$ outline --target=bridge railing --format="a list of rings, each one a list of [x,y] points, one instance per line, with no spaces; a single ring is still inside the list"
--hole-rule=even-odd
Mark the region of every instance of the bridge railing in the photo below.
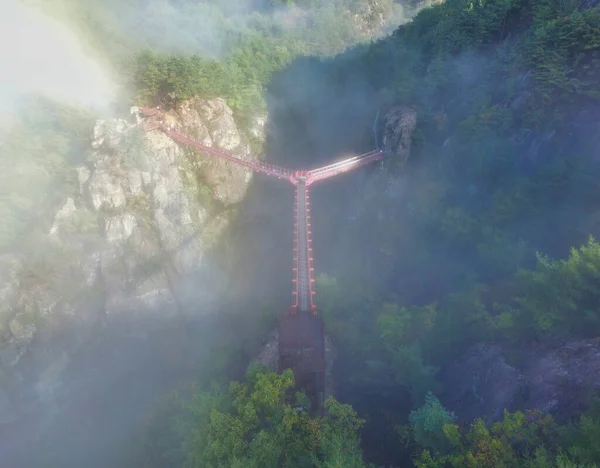
[[[163,113],[157,108],[149,108],[145,107],[140,109],[140,112],[152,120],[142,122],[140,126],[145,131],[160,129],[174,140],[187,146],[192,147],[199,151],[228,161],[232,163],[250,170],[288,180],[293,183],[295,183],[294,172],[279,166],[261,161],[243,159],[225,150],[206,146],[194,139],[186,136],[180,133],[163,123]]]
[[[341,173],[349,171],[384,158],[384,151],[376,150],[309,171],[304,170],[292,171],[282,167],[260,161],[243,159],[225,150],[204,145],[195,140],[180,133],[164,123],[164,117],[159,108],[142,108],[140,112],[150,119],[140,122],[140,126],[146,131],[160,129],[173,140],[202,152],[232,163],[238,166],[289,181],[296,186],[295,218],[294,241],[293,298],[292,310],[312,311],[316,315],[316,308],[314,302],[314,270],[312,250],[312,234],[310,220],[310,205],[308,187],[313,182],[329,178]]]
[[[309,171],[294,171],[272,164],[261,161],[243,159],[225,150],[206,146],[191,138],[181,134],[163,122],[164,115],[159,108],[142,107],[139,111],[151,120],[141,122],[140,126],[146,131],[160,129],[173,139],[187,146],[192,147],[204,153],[209,154],[250,170],[287,180],[296,185],[301,179],[308,186],[314,182],[332,177],[341,173],[349,171],[383,158],[385,154],[380,150],[376,150],[322,167]]]
[[[293,177],[293,172],[284,168],[271,164],[253,160],[246,160],[238,157],[224,150],[206,146],[191,138],[185,136],[164,125],[160,126],[164,132],[173,139],[187,146],[192,147],[200,151],[228,161],[239,166],[258,172],[284,179],[291,180]]]
[[[370,152],[335,163],[324,167],[309,171],[307,173],[310,183],[315,181],[322,180],[332,177],[341,173],[349,171],[381,159],[385,156],[384,152],[380,150],[375,150]]]

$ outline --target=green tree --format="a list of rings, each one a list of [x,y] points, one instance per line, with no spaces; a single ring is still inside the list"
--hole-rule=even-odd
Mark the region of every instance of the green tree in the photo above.
[[[520,412],[510,413],[505,411],[504,420],[492,425],[490,430],[480,418],[464,430],[449,422],[443,426],[443,432],[450,446],[450,453],[445,454],[437,453],[433,454],[428,450],[423,451],[415,461],[417,468],[466,467],[472,468],[565,467],[575,466],[561,451],[555,452],[558,433],[557,427],[550,416],[545,416],[535,412],[525,414]]]
[[[435,452],[444,453],[448,451],[451,446],[449,441],[444,431],[444,427],[454,422],[455,418],[454,414],[446,410],[438,399],[430,392],[428,392],[425,399],[425,403],[419,409],[410,412],[409,419],[414,439],[417,444],[424,449],[429,449]]]
[[[358,431],[363,423],[350,406],[341,404],[331,398],[325,404],[325,417],[312,417],[305,411],[298,408],[307,405],[307,398],[298,393],[291,402],[288,396],[294,385],[294,375],[289,369],[280,374],[268,371],[257,365],[251,365],[248,370],[245,383],[232,382],[228,393],[201,393],[194,396],[188,406],[191,417],[186,424],[187,437],[184,442],[186,467],[356,467],[363,466]]]
[[[399,307],[395,304],[384,304],[380,314],[377,319],[383,344],[391,359],[391,370],[398,384],[408,388],[415,402],[422,401],[427,391],[433,389],[436,385],[433,378],[438,369],[424,362],[421,350],[421,343],[434,325],[437,312],[435,304],[422,307],[413,306],[409,308]]]
[[[569,258],[562,260],[552,260],[546,256],[538,255],[538,261],[535,271],[522,270],[519,274],[520,286],[523,292],[517,299],[522,326],[532,329],[533,333],[540,335],[563,336],[596,336],[600,330],[600,317],[597,307],[600,296],[600,245],[591,237],[586,244],[577,249],[572,247]]]

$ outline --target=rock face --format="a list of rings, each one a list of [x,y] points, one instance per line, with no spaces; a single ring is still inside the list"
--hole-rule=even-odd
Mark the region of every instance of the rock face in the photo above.
[[[523,403],[527,390],[527,382],[523,375],[515,368],[507,364],[500,348],[496,347],[487,348],[477,347],[471,350],[459,361],[441,372],[440,379],[446,392],[443,399],[444,405],[455,413],[460,421],[471,421],[479,417],[483,417],[486,422],[497,421],[502,419],[504,409],[514,411]]]
[[[511,352],[511,356],[518,364],[510,365],[503,350],[497,346],[477,346],[468,351],[464,357],[441,372],[440,377],[445,393],[441,399],[447,408],[455,412],[460,421],[465,422],[481,417],[487,422],[494,422],[502,419],[504,408],[510,411],[530,409],[551,413],[560,422],[578,415],[587,408],[589,396],[600,389],[600,343],[593,341],[573,341],[556,348],[537,347]]]
[[[365,34],[371,35],[375,35],[380,32],[391,14],[391,8],[387,3],[376,0],[369,0],[365,2],[361,2],[359,12],[355,13],[353,18],[358,30]]]
[[[411,142],[412,135],[416,129],[417,115],[415,110],[406,106],[400,106],[391,109],[385,117],[385,127],[383,141],[384,146],[393,153],[391,154],[403,163],[402,164],[406,162],[410,156]]]
[[[29,255],[0,257],[0,414],[8,407],[16,408],[19,402],[52,400],[66,384],[63,377],[80,349],[110,324],[136,323],[136,333],[144,333],[139,317],[156,317],[155,329],[175,314],[197,314],[204,304],[219,294],[214,283],[193,281],[190,288],[187,280],[202,271],[206,252],[214,245],[226,227],[236,204],[243,200],[252,175],[230,164],[182,147],[158,130],[144,133],[136,124],[143,120],[132,107],[132,119],[101,120],[94,126],[85,164],[73,169],[73,179],[78,186],[57,213],[47,235],[36,243]],[[252,157],[248,140],[236,125],[231,110],[223,100],[192,99],[168,113],[168,119],[181,133],[200,140],[203,144],[228,150],[244,158]],[[263,138],[260,118],[252,130],[252,138]],[[18,389],[28,387],[27,395]],[[67,339],[60,338],[61,333],[69,335]]]

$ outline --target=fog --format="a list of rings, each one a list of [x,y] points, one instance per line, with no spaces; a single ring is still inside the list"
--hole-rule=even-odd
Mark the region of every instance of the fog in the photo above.
[[[373,149],[382,141],[376,142],[373,127],[383,97],[359,72],[349,75],[342,82],[332,79],[330,63],[314,58],[298,58],[287,69],[274,75],[267,91],[269,119],[267,126],[267,159],[282,166],[293,169],[314,169]],[[252,288],[263,296],[277,298],[282,307],[291,300],[291,282],[294,190],[290,184],[258,175],[236,227],[241,245],[239,279],[253,275]],[[347,261],[347,238],[356,226],[350,218],[363,210],[366,184],[380,172],[380,162],[315,184],[310,187],[312,231],[316,273],[336,273]],[[369,233],[363,233],[364,242],[368,244]],[[319,290],[315,301],[319,305]]]
[[[415,31],[377,45],[356,46],[331,60],[300,55],[271,77],[267,87],[266,160],[293,169],[312,169],[381,146],[386,114],[399,103],[417,110],[418,129],[409,135],[414,150],[402,162],[392,158],[311,186],[311,221],[316,275],[327,274],[330,288],[317,286],[315,302],[344,352],[337,355],[334,373],[340,384],[336,395],[368,419],[365,435],[366,456],[375,463],[403,465],[396,430],[411,409],[419,406],[419,386],[433,388],[433,368],[459,356],[467,344],[479,343],[485,333],[518,340],[516,329],[493,328],[499,310],[510,314],[514,275],[521,268],[535,268],[537,251],[559,258],[600,230],[597,211],[598,110],[573,102],[567,126],[562,117],[535,130],[527,126],[546,118],[529,99],[536,91],[532,74],[514,61],[515,51],[528,52],[510,30],[498,48],[463,53],[475,32],[452,31],[450,53],[436,34]],[[175,278],[172,289],[181,293],[179,303],[110,315],[92,294],[55,322],[44,316],[44,331],[36,334],[26,354],[10,337],[27,336],[28,327],[0,324],[6,346],[0,348],[0,467],[135,467],[132,456],[154,409],[167,392],[190,380],[207,385],[217,368],[223,381],[239,378],[292,298],[293,186],[257,173],[229,228],[195,275]],[[10,145],[3,145],[0,213],[6,221],[0,228],[1,261],[10,266],[15,253],[29,259],[47,246],[42,243],[19,244],[37,228],[44,232],[65,199],[59,189],[79,191],[79,175],[65,170],[81,163],[89,153],[89,127],[100,112],[88,111],[86,120],[65,105],[103,107],[125,83],[113,84],[104,62],[126,75],[125,59],[141,48],[226,59],[233,44],[249,32],[275,39],[287,29],[290,42],[306,41],[299,50],[321,51],[327,47],[309,43],[318,25],[332,54],[348,46],[345,26],[329,21],[340,3],[296,2],[302,6],[283,6],[284,2],[231,0],[204,2],[177,0],[84,1],[52,0],[62,8],[50,18],[13,1],[3,4],[0,15],[6,39],[0,47],[7,66],[0,90],[3,111],[18,109],[22,97],[41,94],[46,100],[24,113]],[[412,329],[395,349],[387,349],[378,319],[388,309],[433,306],[437,315],[425,324],[405,324],[408,318],[400,315],[398,328]],[[0,277],[7,286],[21,282],[36,290],[49,286],[29,269],[28,274]],[[403,44],[425,33],[428,52]],[[470,295],[473,285],[493,290],[489,296]],[[21,299],[21,307],[54,307]],[[63,129],[78,121],[76,135]],[[251,63],[251,46],[240,60]],[[97,323],[85,320],[100,310]],[[419,25],[429,27],[433,14]],[[39,164],[27,164],[34,153]],[[389,32],[389,23],[376,34]],[[20,193],[8,193],[16,185]]]
[[[282,312],[291,301],[293,205],[293,188],[287,183],[257,175],[230,231],[206,262],[203,272],[176,285],[187,296],[180,306],[157,311],[133,311],[127,320],[111,319],[102,328],[73,320],[35,338],[29,354],[23,356],[18,371],[2,371],[0,378],[10,381],[1,397],[25,408],[3,414],[0,437],[0,466],[20,468],[130,467],[129,456],[152,409],[168,391],[187,381],[208,379],[203,373],[215,361],[223,360],[217,349],[240,349],[226,378],[238,378],[259,342],[264,308]],[[0,6],[2,77],[0,88],[0,111],[4,116],[18,108],[21,98],[38,94],[58,103],[101,108],[111,104],[118,88],[90,46],[99,32],[88,27],[97,22],[115,35],[103,45],[128,52],[144,47],[224,58],[237,34],[266,21],[273,28],[303,28],[314,19],[311,10],[294,7],[270,8],[270,2],[227,1],[216,4],[168,1],[97,2],[87,6],[86,15],[78,16],[76,3],[58,2],[68,14],[49,17],[14,0],[8,0]],[[341,83],[330,79],[329,66],[311,58],[298,58],[289,68],[274,76],[268,90],[267,159],[290,168],[314,168],[375,147],[372,122],[385,99],[361,73],[351,74]],[[346,257],[358,243],[369,245],[369,231],[355,231],[351,217],[365,211],[364,188],[377,177],[379,165],[315,185],[311,190],[316,273],[336,273],[346,265],[355,266],[360,259]],[[56,372],[55,387],[42,389],[32,387],[38,374]],[[51,117],[41,122],[35,135],[55,126]],[[85,148],[76,147],[74,161],[83,161]]]
[[[335,38],[353,28],[358,34],[360,27],[355,21],[355,16],[368,14],[368,9],[359,3],[319,0],[291,2],[268,0],[145,0],[129,1],[107,0],[103,2],[60,0],[52,0],[52,6],[48,9],[76,24],[79,30],[95,43],[102,42],[101,46],[111,54],[119,54],[125,58],[135,49],[147,47],[157,51],[172,53],[196,54],[221,60],[226,58],[232,47],[248,34],[271,34],[277,37],[285,35],[308,42],[321,53],[327,47],[316,42],[316,35],[326,32]],[[422,7],[411,9],[391,0],[383,0],[370,6],[375,21],[380,13],[384,18],[382,24],[375,30],[361,33],[364,40],[388,34],[400,24],[407,21]],[[338,19],[342,13],[347,22],[341,29],[334,27],[328,32],[327,25]],[[351,43],[340,43],[335,52],[343,51]],[[28,0],[44,8],[43,0]]]
[[[56,100],[73,104],[100,107],[109,105],[114,96],[114,86],[106,72],[82,47],[80,39],[63,23],[44,15],[41,11],[25,6],[20,0],[6,0],[0,3],[0,29],[2,33],[0,44],[0,58],[2,62],[2,75],[0,79],[0,112],[5,113],[24,96],[32,94],[39,94]]]

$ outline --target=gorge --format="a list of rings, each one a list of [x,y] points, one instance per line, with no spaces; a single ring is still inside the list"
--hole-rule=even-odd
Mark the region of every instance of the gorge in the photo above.
[[[598,280],[600,264],[598,209],[598,48],[600,17],[597,2],[489,1],[445,0],[434,5],[384,1],[294,2],[179,1],[105,2],[50,0],[42,10],[76,29],[86,50],[95,50],[114,76],[118,100],[110,110],[89,110],[61,98],[29,96],[2,116],[0,136],[1,187],[0,272],[0,466],[122,466],[332,466],[444,466],[541,466],[591,466],[598,463]],[[162,132],[142,133],[130,106],[159,106],[168,110],[170,124],[202,143],[253,160],[285,167],[316,167],[372,150],[374,132],[390,157],[383,162],[337,178],[311,192],[317,299],[328,339],[331,398],[321,418],[296,411],[307,402],[294,393],[294,374],[272,372],[251,362],[267,363],[278,316],[288,306],[293,194],[270,181],[178,145]],[[65,73],[60,90],[78,90]]]

